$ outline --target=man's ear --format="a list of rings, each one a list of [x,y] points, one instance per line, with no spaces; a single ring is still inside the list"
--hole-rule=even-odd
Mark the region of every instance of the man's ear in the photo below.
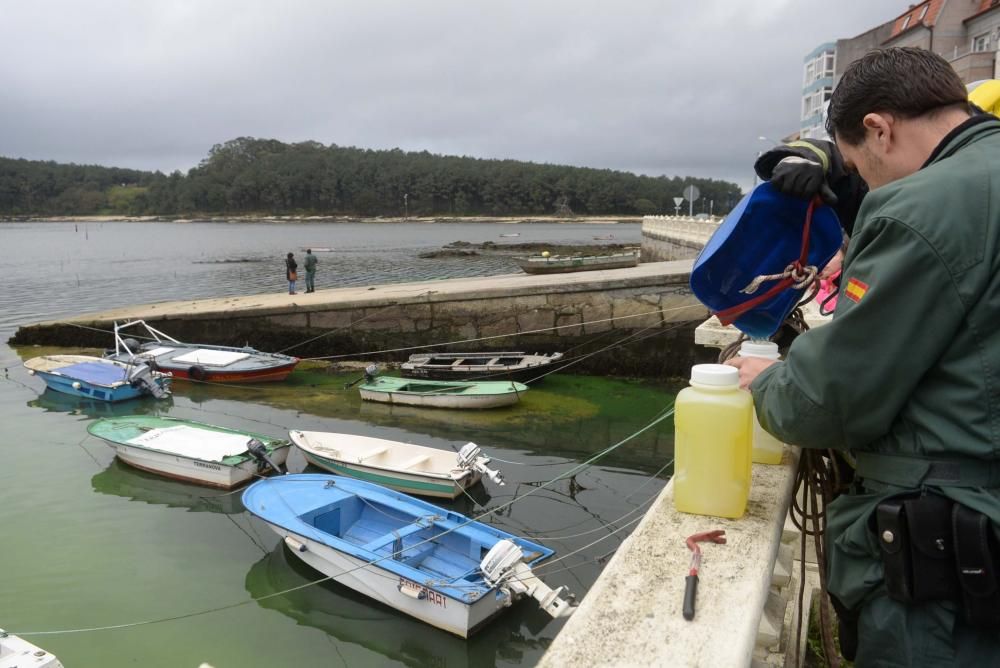
[[[887,149],[893,137],[892,133],[893,127],[893,118],[891,115],[878,113],[868,113],[863,119],[862,123],[868,137],[873,140],[874,144],[885,149]]]

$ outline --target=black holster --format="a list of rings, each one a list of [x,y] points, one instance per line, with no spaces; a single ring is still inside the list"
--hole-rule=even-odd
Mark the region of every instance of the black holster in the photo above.
[[[916,497],[897,497],[881,503],[876,510],[876,523],[883,561],[885,582],[889,598],[905,604],[918,604],[934,601],[954,601],[962,608],[965,621],[972,626],[1000,629],[1000,594],[996,575],[1000,562],[996,528],[985,515],[935,493],[926,493]]]

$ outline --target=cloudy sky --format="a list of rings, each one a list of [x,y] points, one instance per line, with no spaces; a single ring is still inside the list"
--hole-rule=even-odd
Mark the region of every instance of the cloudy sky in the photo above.
[[[765,145],[758,136],[781,137],[798,127],[803,56],[820,43],[858,34],[906,10],[906,0],[570,0],[283,0],[43,1],[0,0],[0,155],[171,171],[193,168],[215,144],[241,136],[376,148],[389,148],[622,169],[641,173],[725,178],[749,186],[753,158]]]

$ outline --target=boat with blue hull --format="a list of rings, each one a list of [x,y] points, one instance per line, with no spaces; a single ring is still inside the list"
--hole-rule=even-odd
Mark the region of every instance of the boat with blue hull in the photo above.
[[[119,402],[143,396],[152,396],[159,399],[169,397],[170,375],[152,370],[144,364],[128,363],[98,357],[81,355],[48,355],[29,359],[23,363],[30,374],[39,376],[49,389],[66,394],[109,402]]]
[[[567,617],[576,609],[562,597],[562,587],[552,590],[533,574],[531,568],[554,554],[553,550],[456,513],[378,485],[340,476],[321,474],[295,474],[261,480],[251,485],[242,496],[244,506],[281,536],[294,555],[323,574],[360,593],[429,624],[466,638],[520,598],[531,596],[553,617]]]

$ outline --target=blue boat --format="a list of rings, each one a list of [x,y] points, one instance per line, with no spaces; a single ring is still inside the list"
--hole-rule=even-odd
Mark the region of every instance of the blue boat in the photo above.
[[[117,402],[148,395],[158,398],[169,397],[170,375],[155,371],[143,364],[131,364],[98,357],[79,355],[48,355],[29,359],[23,363],[30,374],[39,376],[51,390],[71,395],[109,402]]]
[[[328,474],[295,474],[261,480],[251,485],[242,496],[245,508],[270,526],[298,558],[330,578],[395,609],[463,638],[475,632],[516,600],[530,595],[553,617],[568,617],[576,608],[561,597],[563,587],[552,590],[533,574],[530,568],[554,554],[551,549],[442,508],[371,483]]]

